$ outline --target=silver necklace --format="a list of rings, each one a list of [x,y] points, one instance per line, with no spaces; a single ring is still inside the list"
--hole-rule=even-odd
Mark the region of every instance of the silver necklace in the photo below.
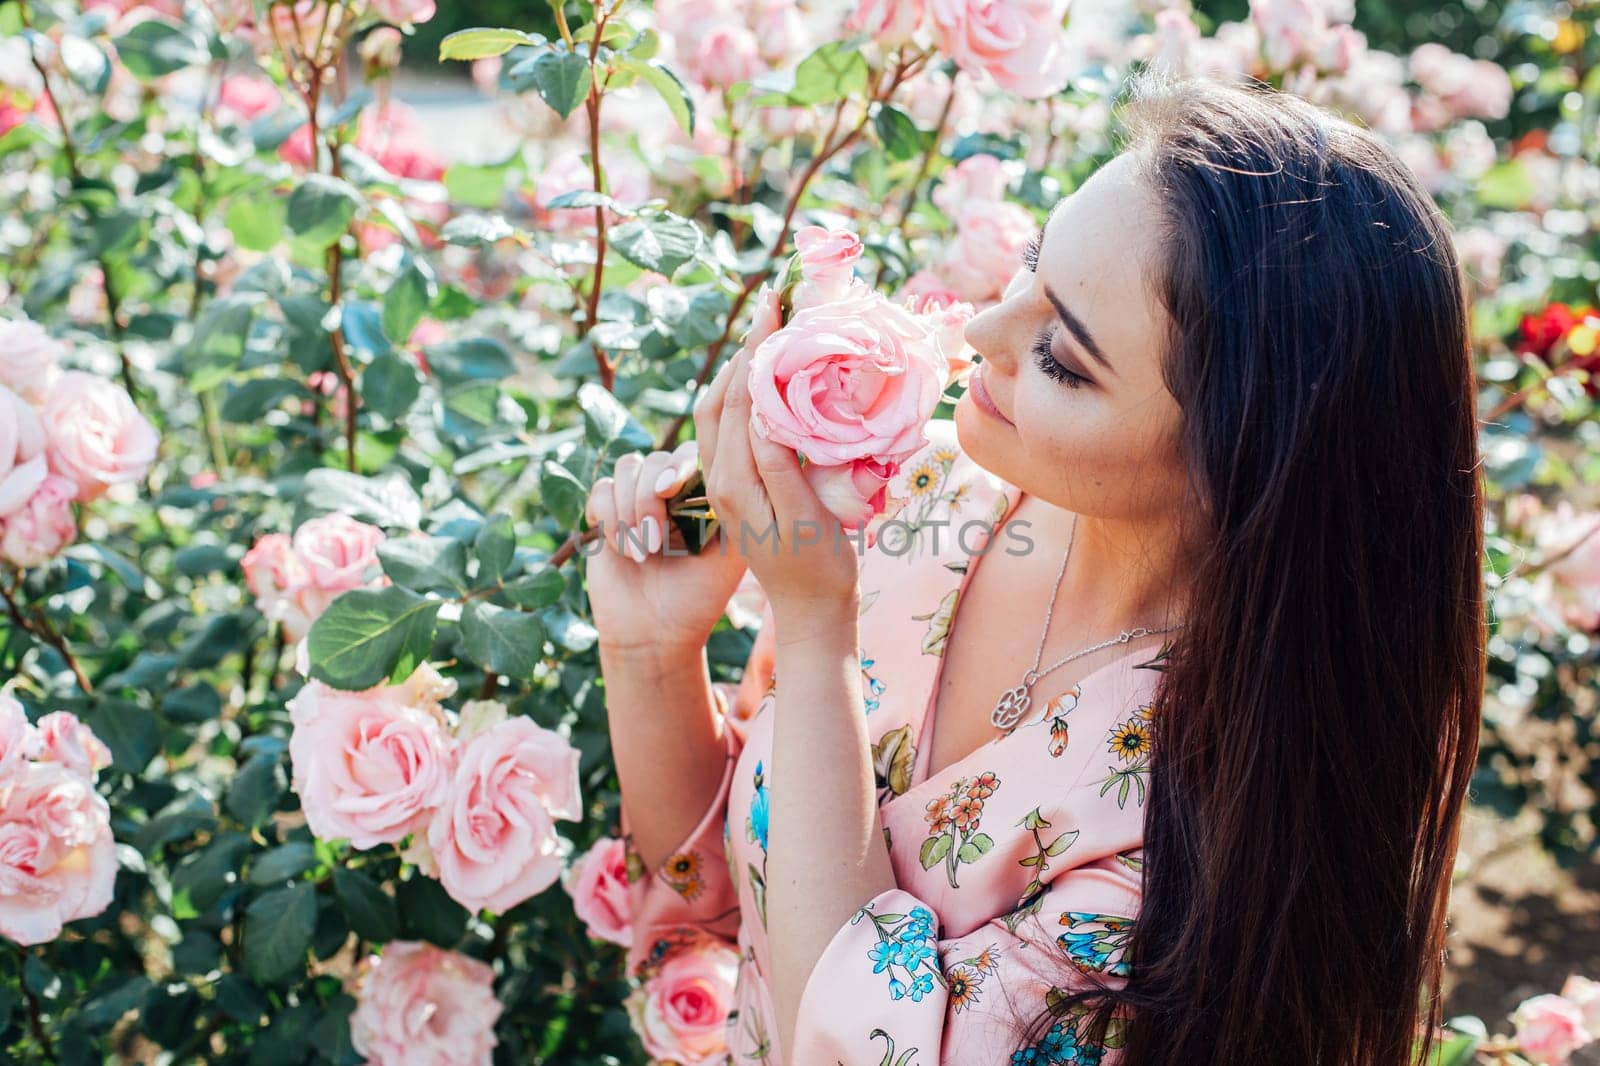
[[[1055,598],[1062,580],[1075,536],[1077,519],[1075,514],[1068,543],[1047,609],[1045,620],[1032,666],[1023,676],[1021,682],[1001,695],[991,712],[991,722],[996,728],[1007,730],[1013,727],[1026,713],[1031,703],[1030,689],[1039,679],[1067,663],[1092,652],[1114,644],[1124,644],[1140,637],[1172,631],[1183,627],[1184,623],[1153,629],[1143,626],[1121,632],[1118,636],[1071,653],[1044,670],[1039,670],[1039,664],[1052,615]]]

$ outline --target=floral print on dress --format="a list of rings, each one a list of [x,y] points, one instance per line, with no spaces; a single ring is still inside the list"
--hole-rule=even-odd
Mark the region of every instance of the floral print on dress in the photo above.
[[[944,979],[937,959],[937,932],[932,912],[921,906],[914,907],[907,913],[876,914],[869,906],[861,908],[851,920],[852,926],[864,917],[872,922],[878,938],[868,951],[874,974],[888,973],[888,988],[891,999],[897,1001],[908,998],[915,1004],[932,992],[936,984],[943,985]]]
[[[960,589],[950,589],[941,599],[938,606],[930,613],[910,616],[916,620],[929,620],[929,625],[921,646],[923,654],[939,657],[943,655]]]
[[[1060,915],[1059,924],[1069,926],[1069,931],[1058,936],[1057,941],[1073,964],[1086,973],[1105,973],[1121,977],[1129,976],[1131,970],[1124,957],[1127,941],[1132,936],[1133,919],[1114,915],[1068,911]]]
[[[764,929],[766,924],[766,908],[765,877],[770,804],[763,761],[758,761],[753,776],[753,789],[749,811],[746,821],[746,835],[748,840],[759,847],[761,854],[760,867],[753,863],[748,864],[748,875],[758,915]]]
[[[978,954],[951,964],[944,969],[944,978],[951,1008],[958,1014],[968,1009],[979,1001],[985,979],[996,972],[1001,954],[996,946],[990,945]]]
[[[662,865],[661,874],[686,902],[698,898],[704,887],[704,881],[701,875],[702,864],[699,852],[694,850],[679,852],[669,857]]]
[[[880,805],[890,797],[903,794],[909,789],[911,776],[914,767],[916,751],[910,725],[884,733],[872,747],[875,783]]]
[[[929,870],[943,861],[951,888],[959,888],[957,873],[958,865],[975,863],[994,847],[993,837],[978,831],[985,802],[998,788],[1001,782],[995,773],[986,771],[973,777],[958,779],[948,792],[928,802],[924,811],[930,834],[921,847],[919,857],[923,869]]]
[[[870,668],[876,664],[876,660],[862,655],[860,661],[864,687],[864,697],[865,713],[870,714],[878,709],[881,704],[881,698],[886,689],[885,683],[873,676],[870,672]]]
[[[1114,789],[1118,789],[1116,800],[1119,808],[1125,807],[1131,788],[1137,787],[1137,805],[1142,806],[1146,797],[1151,745],[1152,715],[1153,708],[1147,704],[1113,729],[1108,739],[1108,749],[1117,761],[1108,767],[1108,776],[1102,780],[1101,796]]]

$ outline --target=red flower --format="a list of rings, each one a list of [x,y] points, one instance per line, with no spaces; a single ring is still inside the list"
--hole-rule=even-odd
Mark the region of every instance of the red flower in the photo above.
[[[1552,303],[1541,312],[1524,316],[1520,325],[1521,340],[1517,347],[1519,352],[1545,358],[1553,346],[1564,337],[1580,321],[1580,314],[1564,303]]]

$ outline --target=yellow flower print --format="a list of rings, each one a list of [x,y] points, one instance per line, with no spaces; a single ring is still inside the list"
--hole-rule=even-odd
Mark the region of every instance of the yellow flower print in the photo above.
[[[966,498],[969,494],[970,487],[970,483],[964,482],[954,490],[949,497],[949,505],[952,512],[959,511]]]
[[[1149,749],[1149,728],[1140,718],[1132,718],[1122,724],[1113,732],[1109,742],[1109,750],[1125,763],[1146,754]]]
[[[911,493],[916,496],[923,496],[934,490],[939,480],[939,472],[935,467],[929,464],[925,464],[912,471],[908,477],[907,484]]]
[[[662,870],[663,876],[685,900],[692,900],[698,896],[703,889],[704,883],[700,875],[700,857],[696,851],[678,853],[668,858],[663,865]]]
[[[977,1000],[982,980],[968,968],[958,965],[945,972],[950,1006],[956,1013],[960,1013]]]
[[[949,448],[940,448],[932,453],[931,459],[935,462],[942,464],[952,463],[957,456],[957,452],[953,449]]]

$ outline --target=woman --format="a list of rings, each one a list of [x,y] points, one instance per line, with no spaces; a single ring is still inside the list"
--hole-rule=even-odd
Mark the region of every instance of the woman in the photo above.
[[[622,460],[588,502],[610,539],[589,570],[625,817],[641,867],[631,965],[642,973],[709,936],[736,943],[741,954],[729,1061],[799,1064],[1403,1064],[1436,1022],[1449,872],[1477,742],[1485,639],[1475,398],[1463,287],[1447,224],[1412,175],[1378,139],[1295,98],[1254,87],[1143,74],[1125,104],[1126,148],[1056,207],[1001,302],[973,318],[966,335],[983,360],[954,411],[890,486],[916,551],[866,549],[790,537],[797,522],[826,516],[787,452],[749,431],[744,351],[720,372],[695,409],[698,446]],[[777,524],[782,550],[757,543],[699,556],[618,553],[614,533],[640,524],[658,550],[665,502],[691,470],[696,447],[723,530]],[[709,681],[703,645],[748,565],[769,598],[755,649],[738,689]],[[995,523],[992,537],[950,536],[970,521]]]

